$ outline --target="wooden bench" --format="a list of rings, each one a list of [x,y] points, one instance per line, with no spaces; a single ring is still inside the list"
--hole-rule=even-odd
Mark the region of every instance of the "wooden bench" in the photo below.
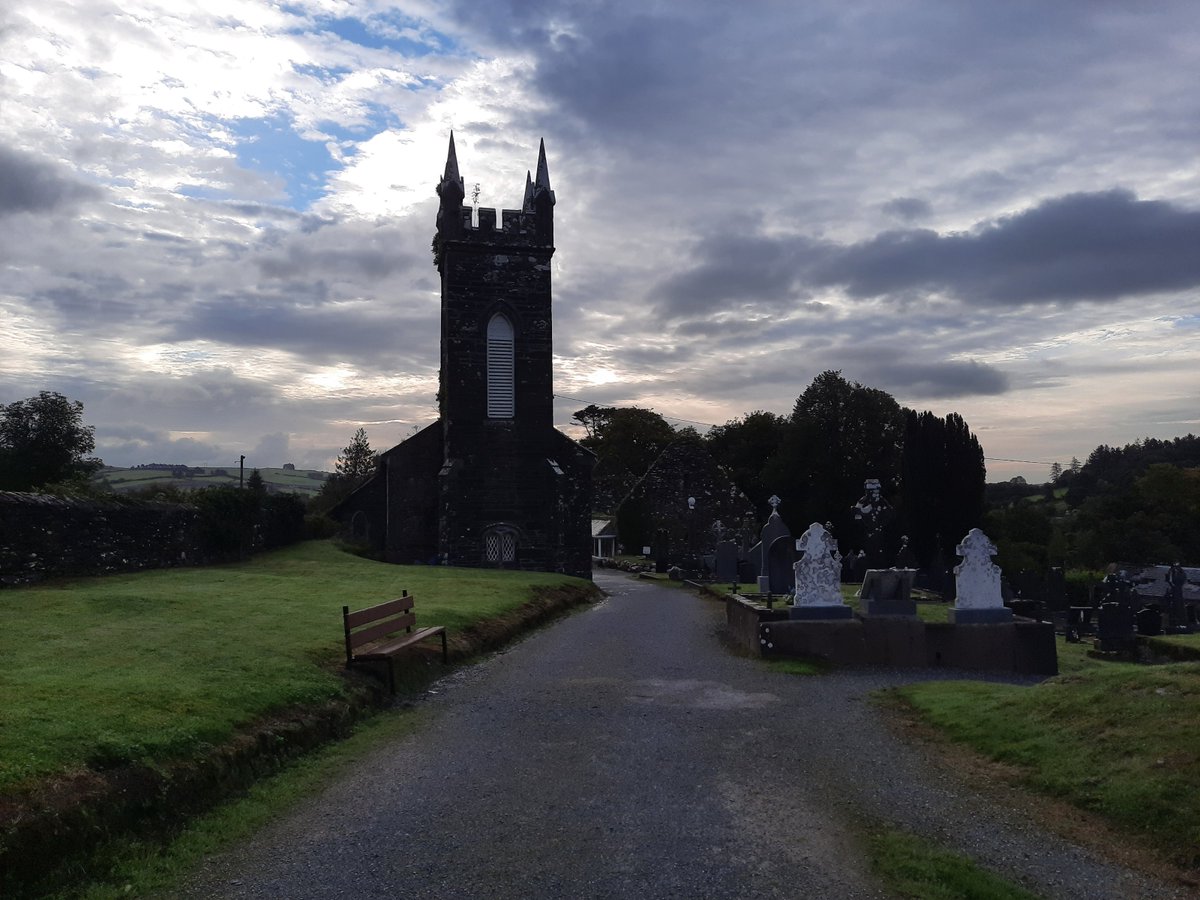
[[[381,604],[352,612],[347,605],[343,607],[343,613],[347,667],[364,662],[383,662],[387,664],[389,690],[395,694],[395,679],[393,658],[404,649],[428,638],[441,635],[443,664],[448,661],[446,632],[444,626],[425,627],[415,630],[414,598],[404,591],[401,597]]]

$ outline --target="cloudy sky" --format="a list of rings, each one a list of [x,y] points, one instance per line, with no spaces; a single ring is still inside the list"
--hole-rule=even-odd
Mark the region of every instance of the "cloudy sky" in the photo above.
[[[1097,445],[1196,432],[1200,414],[1200,21],[1195,2],[726,2],[267,0],[7,0],[0,20],[0,402],[53,389],[83,402],[107,463],[179,462],[327,468],[360,424],[381,450],[435,418],[439,287],[429,248],[448,136],[453,128],[462,175],[483,206],[517,207],[543,136],[557,198],[555,276],[556,391],[560,426],[585,402],[645,406],[681,419],[718,424],[757,408],[786,413],[815,375],[827,368],[891,393],[905,406],[963,414],[990,456],[989,479],[1046,478],[1047,467],[1021,462],[1083,459]]]

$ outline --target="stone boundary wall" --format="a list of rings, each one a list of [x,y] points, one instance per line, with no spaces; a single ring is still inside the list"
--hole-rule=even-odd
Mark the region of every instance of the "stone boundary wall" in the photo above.
[[[94,575],[185,565],[204,563],[197,508],[188,505],[148,501],[78,499],[26,493],[0,492],[0,587],[27,584],[51,577]]]

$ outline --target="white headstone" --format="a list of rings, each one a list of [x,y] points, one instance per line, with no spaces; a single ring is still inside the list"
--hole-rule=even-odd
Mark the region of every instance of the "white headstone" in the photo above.
[[[795,584],[794,605],[808,607],[845,606],[840,589],[841,557],[833,537],[820,523],[812,523],[797,542],[797,547],[804,555],[794,563]]]
[[[972,528],[967,535],[956,548],[956,553],[964,559],[954,569],[957,590],[956,609],[1004,609],[1001,588],[1001,570],[991,559],[997,552],[997,548],[979,528]]]

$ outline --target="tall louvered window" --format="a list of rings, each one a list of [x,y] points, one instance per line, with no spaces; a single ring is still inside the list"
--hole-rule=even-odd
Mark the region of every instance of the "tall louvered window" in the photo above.
[[[489,321],[487,331],[487,414],[489,418],[511,418],[514,414],[514,340],[512,324],[503,314],[496,314]]]

